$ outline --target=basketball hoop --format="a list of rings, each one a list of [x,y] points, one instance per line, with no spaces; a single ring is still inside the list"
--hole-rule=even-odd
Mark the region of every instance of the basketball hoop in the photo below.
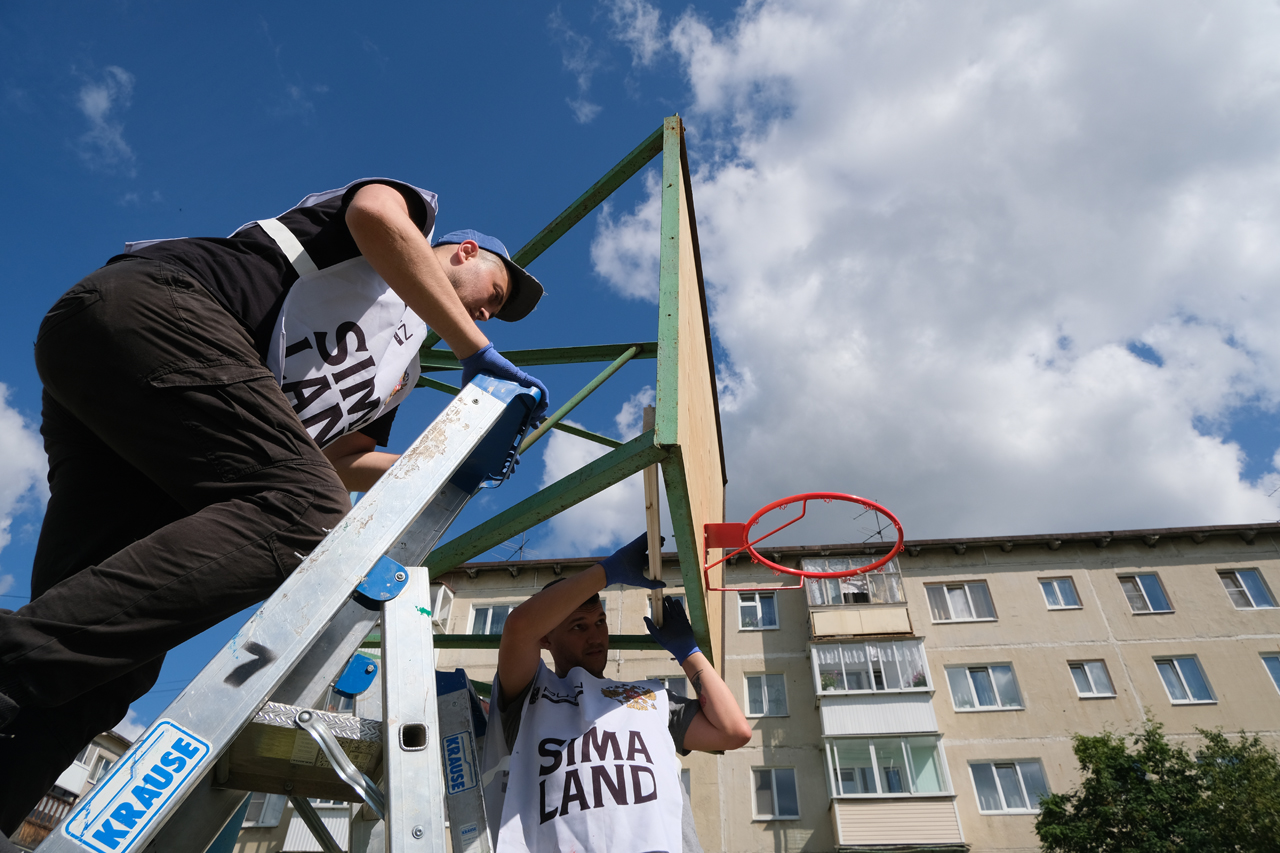
[[[796,589],[803,585],[747,588],[711,586],[710,570],[746,551],[754,562],[769,567],[775,574],[784,573],[804,578],[827,579],[841,578],[874,571],[886,565],[903,550],[904,534],[902,526],[896,517],[886,508],[871,500],[843,493],[825,492],[813,492],[800,494],[772,502],[758,511],[745,523],[709,523],[704,525],[704,584],[708,591],[766,591]],[[841,501],[859,505],[886,518],[897,532],[896,542],[884,556],[869,564],[838,572],[816,572],[793,568],[771,561],[759,553],[755,546],[769,537],[804,518],[811,500],[820,500],[826,503]],[[785,508],[798,502],[802,505],[800,514],[757,538],[751,539],[751,532],[764,516],[773,511]],[[713,563],[706,563],[707,551],[713,548],[732,548],[731,552]]]

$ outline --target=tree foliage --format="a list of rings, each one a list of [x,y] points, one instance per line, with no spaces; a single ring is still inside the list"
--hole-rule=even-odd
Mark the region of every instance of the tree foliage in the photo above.
[[[1079,789],[1067,794],[1053,794],[1043,800],[1036,828],[1043,850],[1053,853],[1173,853],[1177,851],[1237,851],[1241,853],[1280,853],[1280,755],[1243,731],[1235,741],[1218,731],[1196,730],[1205,742],[1194,755],[1166,741],[1160,723],[1148,722],[1141,731],[1131,734],[1132,750],[1124,737],[1108,732],[1095,736],[1075,735],[1073,748],[1084,778]]]

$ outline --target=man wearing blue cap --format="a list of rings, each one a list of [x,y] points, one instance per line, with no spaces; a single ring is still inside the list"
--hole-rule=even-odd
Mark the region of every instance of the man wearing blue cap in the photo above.
[[[348,492],[366,490],[397,458],[376,448],[386,445],[397,406],[417,382],[419,349],[430,330],[436,332],[463,363],[462,385],[481,372],[539,389],[544,413],[547,388],[499,355],[476,324],[492,318],[516,321],[532,311],[544,291],[536,279],[511,261],[501,241],[475,231],[453,232],[431,243],[437,209],[436,194],[399,182],[375,178],[310,196],[279,217],[247,223],[229,237],[136,242],[62,296],[42,322],[36,341],[36,364],[44,384],[42,433],[49,459],[50,498],[32,570],[32,602],[15,612],[0,610],[0,846],[91,737],[120,723],[132,703],[154,685],[165,651],[269,595],[350,509]]]

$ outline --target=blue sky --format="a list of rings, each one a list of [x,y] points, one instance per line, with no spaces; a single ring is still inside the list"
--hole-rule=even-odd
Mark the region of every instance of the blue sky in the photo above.
[[[841,490],[879,499],[899,512],[910,536],[986,535],[1276,520],[1280,373],[1280,8],[1249,3],[936,4],[777,0],[740,5],[602,0],[591,3],[380,4],[10,3],[0,15],[0,160],[8,202],[0,213],[9,250],[0,257],[0,385],[0,523],[0,607],[22,604],[42,510],[39,393],[30,347],[41,316],[59,294],[134,239],[227,234],[246,221],[282,212],[306,194],[375,174],[397,177],[440,194],[440,228],[476,227],[519,246],[674,111],[686,117],[717,354],[729,476],[728,517],[742,519],[773,498],[806,490]],[[532,266],[549,295],[528,321],[486,329],[500,349],[654,339],[656,335],[656,194],[643,174]],[[627,483],[536,530],[528,545],[536,557],[608,552],[642,526],[638,483]],[[472,503],[460,525],[470,525],[589,461],[594,448],[556,434],[525,458],[516,480]],[[629,437],[654,371],[648,362],[630,366],[571,417],[594,431]],[[227,635],[227,626],[173,653],[156,690],[134,708],[148,722]],[[443,403],[423,389],[401,411],[392,445],[402,449]],[[598,367],[544,370],[556,405],[582,386]],[[830,542],[853,538],[835,518],[804,534]]]

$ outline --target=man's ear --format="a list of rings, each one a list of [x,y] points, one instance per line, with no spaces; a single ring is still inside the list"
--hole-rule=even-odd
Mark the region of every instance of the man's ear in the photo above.
[[[550,651],[549,635],[545,635],[539,639],[539,647],[546,650]]]
[[[457,245],[457,252],[461,261],[465,262],[473,259],[478,256],[480,249],[477,243],[472,240],[466,240]]]

